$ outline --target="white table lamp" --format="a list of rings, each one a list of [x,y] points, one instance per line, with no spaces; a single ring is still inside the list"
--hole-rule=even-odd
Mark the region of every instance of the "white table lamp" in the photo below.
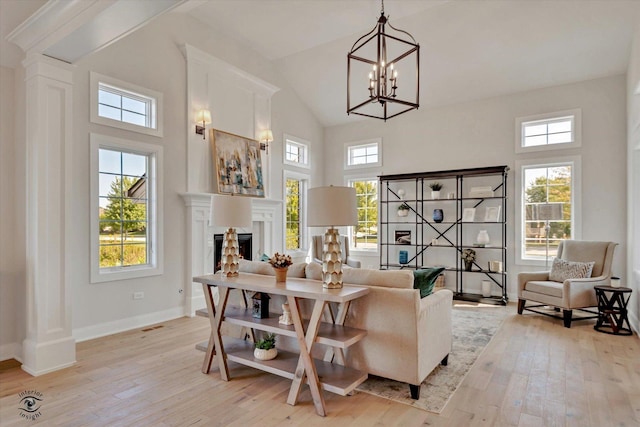
[[[357,225],[357,208],[355,188],[330,186],[312,188],[308,190],[307,218],[309,226],[324,226],[329,227],[324,236],[322,260],[323,278],[323,286],[330,289],[335,288],[342,288],[342,254],[337,226],[348,226]]]
[[[240,253],[237,233],[234,227],[252,227],[252,207],[251,198],[242,196],[213,195],[211,200],[210,221],[211,225],[223,227],[228,227],[224,236],[221,252],[221,272],[228,277],[233,277],[238,275]]]

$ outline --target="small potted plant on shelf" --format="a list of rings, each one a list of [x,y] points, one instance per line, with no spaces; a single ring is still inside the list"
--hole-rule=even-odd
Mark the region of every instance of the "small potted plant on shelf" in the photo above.
[[[473,262],[476,258],[476,252],[472,249],[467,248],[462,251],[461,256],[465,264],[465,270],[470,272],[472,267],[473,263]]]
[[[269,333],[261,340],[256,343],[255,342],[254,357],[259,360],[269,360],[274,359],[277,355],[277,350],[275,347],[276,337],[274,333]]]
[[[404,217],[408,216],[410,210],[410,206],[405,202],[404,202],[398,207],[397,214],[400,217]]]
[[[440,197],[440,191],[443,187],[444,186],[440,183],[438,182],[434,182],[428,185],[431,189],[431,198],[434,199],[439,199]]]

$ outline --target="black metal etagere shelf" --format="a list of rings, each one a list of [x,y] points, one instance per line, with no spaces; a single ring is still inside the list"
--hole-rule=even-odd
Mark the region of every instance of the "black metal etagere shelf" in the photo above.
[[[499,304],[507,304],[507,180],[508,166],[488,167],[380,176],[380,228],[379,233],[380,269],[414,269],[433,266],[432,257],[442,260],[438,265],[444,265],[449,287],[451,278],[455,278],[454,299]],[[496,221],[477,221],[463,222],[463,213],[466,208],[480,209],[490,207],[499,207],[500,213]],[[468,282],[476,279],[477,275],[491,283],[492,296],[488,297],[468,291]],[[491,229],[491,246],[480,247],[471,238],[481,225]],[[456,188],[443,198],[432,198],[429,184],[436,181],[445,181],[445,188]],[[461,256],[463,249],[474,249],[478,255],[470,271],[466,270]],[[469,194],[472,187],[479,184],[492,189],[489,197],[476,197]],[[487,264],[481,264],[483,258],[502,261],[502,272],[490,271]],[[396,243],[395,233],[404,226],[404,233],[410,232],[410,244]],[[435,207],[446,208],[445,220],[439,222],[434,221],[432,213]],[[402,202],[410,206],[410,214],[403,218],[397,216],[396,209]],[[400,263],[398,255],[402,248],[411,253],[407,255],[407,262]],[[407,198],[401,197],[403,191],[408,194]]]

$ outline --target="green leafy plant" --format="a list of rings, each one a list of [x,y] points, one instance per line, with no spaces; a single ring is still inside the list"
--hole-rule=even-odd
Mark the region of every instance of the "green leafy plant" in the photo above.
[[[429,187],[434,191],[440,191],[443,187],[444,186],[440,183],[438,182],[434,182],[430,184],[429,183]]]
[[[274,348],[275,348],[276,336],[275,334],[271,333],[269,333],[261,340],[254,344],[257,349],[268,350]]]
[[[398,210],[410,210],[410,206],[407,203],[403,202],[398,208]]]

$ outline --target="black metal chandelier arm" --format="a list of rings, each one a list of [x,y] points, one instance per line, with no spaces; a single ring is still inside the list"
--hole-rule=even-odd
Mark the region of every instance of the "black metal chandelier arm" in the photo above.
[[[393,25],[388,20],[387,24],[394,30],[405,34],[409,36],[413,41],[413,43],[417,45],[418,44],[412,35],[406,31],[393,27]]]
[[[376,23],[371,31],[367,33],[361,37],[353,44],[351,49],[349,52],[350,55],[353,51],[354,53],[354,47],[363,39],[369,36],[375,32],[377,28],[378,24]],[[361,46],[357,47],[360,48],[360,47]]]

